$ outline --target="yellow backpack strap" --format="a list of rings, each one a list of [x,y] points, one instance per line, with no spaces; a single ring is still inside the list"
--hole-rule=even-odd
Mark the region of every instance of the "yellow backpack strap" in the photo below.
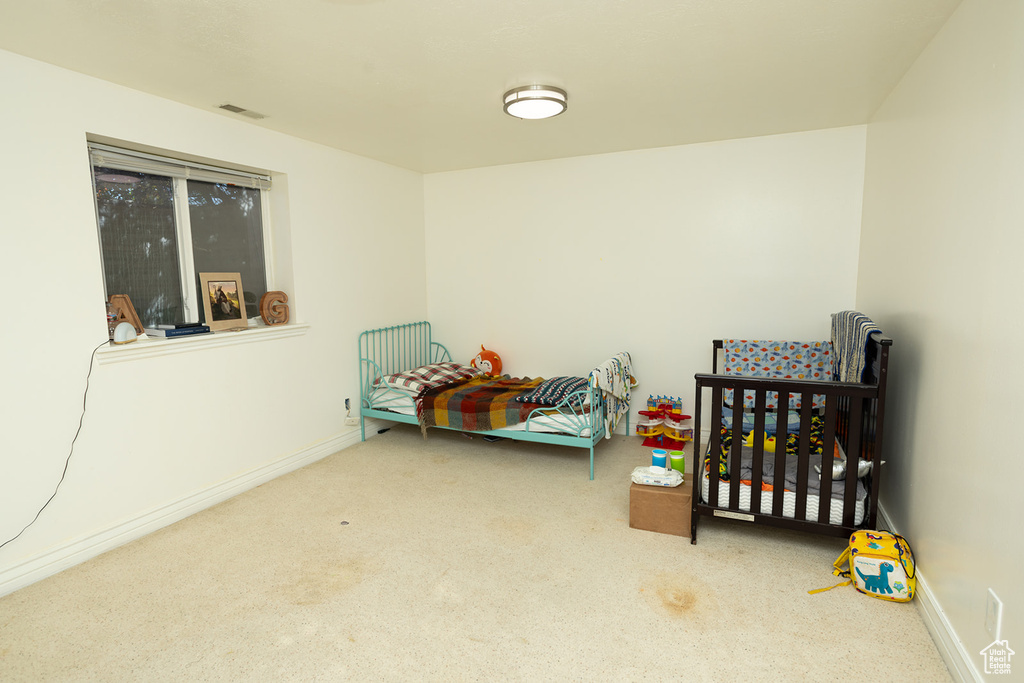
[[[837,587],[850,585],[852,582],[852,580],[847,580],[839,583],[829,587],[811,590],[807,592],[810,594],[815,594],[830,590]]]
[[[848,564],[850,557],[850,548],[848,545],[834,563],[834,569],[833,574],[839,576],[850,577],[850,569],[842,569],[843,565]]]
[[[843,565],[848,563],[850,556],[850,547],[848,545],[834,563],[834,569],[833,574],[837,576],[849,577],[851,571],[842,569]],[[837,587],[850,585],[853,582],[848,577],[847,580],[829,587],[812,590],[808,591],[809,594],[815,594],[830,590]]]
[[[913,557],[913,552],[905,538],[897,534],[893,534],[896,544],[899,560],[906,574],[908,579],[913,579],[916,575],[916,564]],[[907,570],[907,563],[909,560],[912,572]],[[906,547],[906,551],[904,551],[904,544]]]

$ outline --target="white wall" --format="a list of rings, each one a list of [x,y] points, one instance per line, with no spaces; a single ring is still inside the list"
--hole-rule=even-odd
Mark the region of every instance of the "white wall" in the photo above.
[[[0,413],[0,544],[22,529],[51,494],[61,474],[79,420],[91,350],[105,340],[104,297],[86,143],[87,133],[272,171],[278,286],[290,294],[295,321],[311,325],[303,336],[93,367],[84,424],[60,492],[36,523],[17,540],[0,549],[0,594],[111,545],[184,513],[183,500],[201,506],[259,472],[269,475],[353,440],[352,429],[344,427],[344,397],[358,397],[357,334],[367,327],[426,316],[421,175],[274,133],[224,115],[194,109],[0,51],[0,148],[4,151],[0,172],[0,227],[5,315],[0,334],[4,363]],[[378,279],[376,266],[385,251],[394,268],[388,281]]]
[[[829,339],[831,312],[854,307],[860,230],[865,126],[585,157],[428,175],[425,190],[429,310],[436,338],[448,345],[455,358],[469,360],[483,344],[501,354],[507,373],[535,376],[584,373],[619,350],[630,351],[641,386],[637,390],[642,403],[651,393],[683,397],[688,411],[694,407],[694,372],[710,372],[712,339],[733,336],[775,339]]]
[[[986,592],[990,586],[1004,602],[1003,638],[1019,653],[1024,642],[1024,539],[1020,526],[1024,513],[1024,466],[1020,436],[1024,368],[1018,356],[1024,345],[1020,257],[1024,252],[1024,64],[1024,4],[1012,1],[966,0],[880,109],[868,130],[864,219],[857,303],[861,309],[872,312],[893,340],[887,444],[889,466],[881,497],[894,524],[910,539],[919,557],[922,572],[973,666],[982,669],[980,650],[994,640],[984,629]]]

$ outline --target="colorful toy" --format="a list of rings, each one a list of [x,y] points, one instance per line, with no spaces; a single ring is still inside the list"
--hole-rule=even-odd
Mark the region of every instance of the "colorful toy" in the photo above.
[[[693,429],[683,427],[683,422],[691,419],[690,416],[671,412],[665,414],[663,434],[668,440],[676,442],[684,442],[692,440]]]
[[[656,411],[639,411],[639,414],[644,418],[637,423],[636,430],[637,435],[645,437],[656,437],[662,434],[664,430],[664,423],[660,412]]]
[[[487,349],[481,344],[481,351],[470,363],[472,367],[480,369],[485,374],[491,376],[497,376],[501,374],[502,364],[500,356],[496,353]]]
[[[764,436],[763,444],[764,444],[763,452],[774,453],[776,448],[776,438],[773,436],[769,437],[766,433],[762,433]],[[754,433],[752,430],[743,443],[747,446],[753,448],[754,442]]]
[[[691,419],[691,416],[682,414],[682,400],[674,397],[650,395],[647,404],[647,410],[637,411],[641,417],[636,427],[636,434],[645,438],[643,445],[672,450],[681,450],[687,441],[692,440],[693,429],[683,427],[683,422]]]

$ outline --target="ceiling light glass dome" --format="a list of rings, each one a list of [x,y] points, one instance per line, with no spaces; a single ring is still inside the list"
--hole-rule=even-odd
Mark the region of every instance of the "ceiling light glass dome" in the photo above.
[[[532,85],[512,89],[503,95],[504,110],[507,114],[522,119],[542,119],[556,116],[564,112],[567,107],[567,95],[565,91],[552,86],[538,85]]]

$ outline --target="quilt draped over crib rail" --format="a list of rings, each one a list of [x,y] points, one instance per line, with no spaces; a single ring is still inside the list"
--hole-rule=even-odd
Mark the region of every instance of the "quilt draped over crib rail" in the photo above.
[[[632,374],[631,358],[628,352],[620,352],[591,371],[588,380],[590,386],[602,392],[606,404],[605,427],[605,438],[609,440],[620,418],[629,412],[629,406],[631,391],[634,381]]]
[[[858,383],[862,382],[867,360],[866,355],[867,344],[872,335],[881,335],[881,330],[865,315],[857,311],[849,310],[832,314],[832,340],[835,347],[836,359],[834,378],[839,381]]]

